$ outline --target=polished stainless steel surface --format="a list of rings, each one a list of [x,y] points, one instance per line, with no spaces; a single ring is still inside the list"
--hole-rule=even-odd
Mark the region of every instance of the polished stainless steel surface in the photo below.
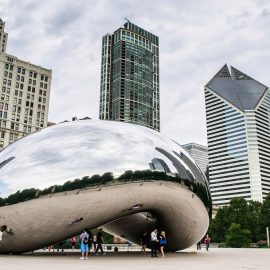
[[[116,178],[128,170],[144,170],[161,171],[172,177],[181,177],[183,185],[177,184],[179,188],[179,194],[186,203],[189,199],[183,199],[188,194],[194,198],[193,194],[198,195],[196,206],[200,209],[201,215],[197,214],[190,219],[184,209],[186,219],[184,223],[197,218],[196,233],[196,238],[186,242],[191,244],[205,233],[208,223],[207,210],[211,209],[211,200],[206,180],[198,167],[185,150],[171,140],[165,139],[158,133],[150,129],[136,125],[118,122],[105,121],[84,120],[64,123],[50,127],[19,140],[3,150],[0,154],[0,182],[1,196],[4,197],[19,190],[30,188],[43,189],[55,185],[61,185],[68,181],[98,174],[112,172]],[[28,202],[0,207],[0,225],[10,222],[15,226],[16,219],[11,221],[9,211],[15,211],[20,208],[31,213],[32,209],[42,199],[35,199]],[[106,225],[109,231],[111,226],[116,232],[114,221],[132,213],[121,211],[108,219],[101,214],[94,224],[89,221],[85,226],[98,226],[110,223],[112,225]],[[47,237],[52,241],[57,241],[61,238],[68,237],[83,228],[79,227],[75,230],[68,230],[57,237]],[[134,213],[145,211],[158,213],[160,211],[154,207],[151,200],[151,207],[136,209]],[[38,240],[27,248],[18,248],[17,251],[24,251],[30,248],[36,248],[40,245],[49,242],[44,240],[38,244]],[[79,209],[69,210],[65,213],[66,219],[62,221],[67,223],[69,212],[71,216]],[[59,207],[52,215],[60,214],[61,203],[57,201],[55,208]],[[103,194],[99,193],[103,201],[102,208],[106,203],[113,204],[105,199]],[[181,205],[181,199],[175,205],[170,207],[180,208],[187,206]],[[49,219],[51,209],[47,208],[39,211],[48,211],[45,216]],[[0,243],[0,251],[5,251],[4,242]],[[176,221],[175,226],[182,226],[184,221]],[[182,248],[184,243],[172,247],[171,249]],[[10,241],[17,238],[16,231],[14,236],[8,236]],[[135,202],[136,195],[132,194],[129,199]],[[109,189],[115,185],[111,183],[105,186]],[[163,208],[162,215],[164,221],[166,215]],[[160,219],[155,224],[165,224]],[[122,202],[119,194],[117,203]],[[125,193],[125,188],[121,188],[121,192]],[[51,223],[45,220],[40,226],[44,226],[44,222]],[[132,239],[139,240],[135,235]],[[158,189],[164,189],[161,184]],[[30,223],[31,216],[27,215]],[[117,184],[124,187],[124,183]],[[77,195],[78,202],[81,195]],[[92,212],[90,205],[88,211]],[[202,222],[200,232],[200,219]],[[148,182],[146,178],[142,181]],[[35,228],[37,234],[39,229]],[[128,192],[124,196],[129,196]],[[37,218],[33,214],[33,219]],[[204,202],[204,211],[202,206]]]

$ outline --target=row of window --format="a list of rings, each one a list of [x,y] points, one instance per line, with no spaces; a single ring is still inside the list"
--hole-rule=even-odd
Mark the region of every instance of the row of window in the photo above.
[[[29,71],[29,76],[30,78],[34,78],[34,79],[38,78],[38,74],[37,73],[33,71]],[[24,75],[26,74],[26,70],[24,68],[18,67],[17,69],[17,73],[20,74]],[[5,67],[6,71],[9,70],[9,71],[13,71],[14,66],[10,64],[7,64],[6,62]],[[41,80],[47,82],[48,82],[48,76],[46,75],[41,74],[40,77]]]

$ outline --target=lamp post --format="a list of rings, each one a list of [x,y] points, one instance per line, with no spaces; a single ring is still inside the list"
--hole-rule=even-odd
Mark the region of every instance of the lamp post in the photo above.
[[[267,243],[268,249],[269,247],[269,227],[266,227]]]

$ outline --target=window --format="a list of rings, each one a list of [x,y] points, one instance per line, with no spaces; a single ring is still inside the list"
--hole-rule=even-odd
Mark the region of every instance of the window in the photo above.
[[[33,72],[31,70],[29,73],[29,77],[32,77],[33,76]]]
[[[22,68],[18,67],[17,72],[20,73],[21,73],[21,69]]]

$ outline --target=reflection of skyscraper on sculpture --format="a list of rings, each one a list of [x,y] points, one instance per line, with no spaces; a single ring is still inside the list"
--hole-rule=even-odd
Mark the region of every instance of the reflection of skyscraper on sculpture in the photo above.
[[[235,197],[241,197],[247,200],[255,200],[262,201],[263,199],[270,190],[270,171],[269,166],[270,156],[269,152],[270,138],[270,95],[269,88],[238,70],[232,67],[230,72],[226,64],[210,81],[205,87],[206,117],[207,123],[208,148],[210,185],[213,204],[218,205],[228,204],[230,200]]]

